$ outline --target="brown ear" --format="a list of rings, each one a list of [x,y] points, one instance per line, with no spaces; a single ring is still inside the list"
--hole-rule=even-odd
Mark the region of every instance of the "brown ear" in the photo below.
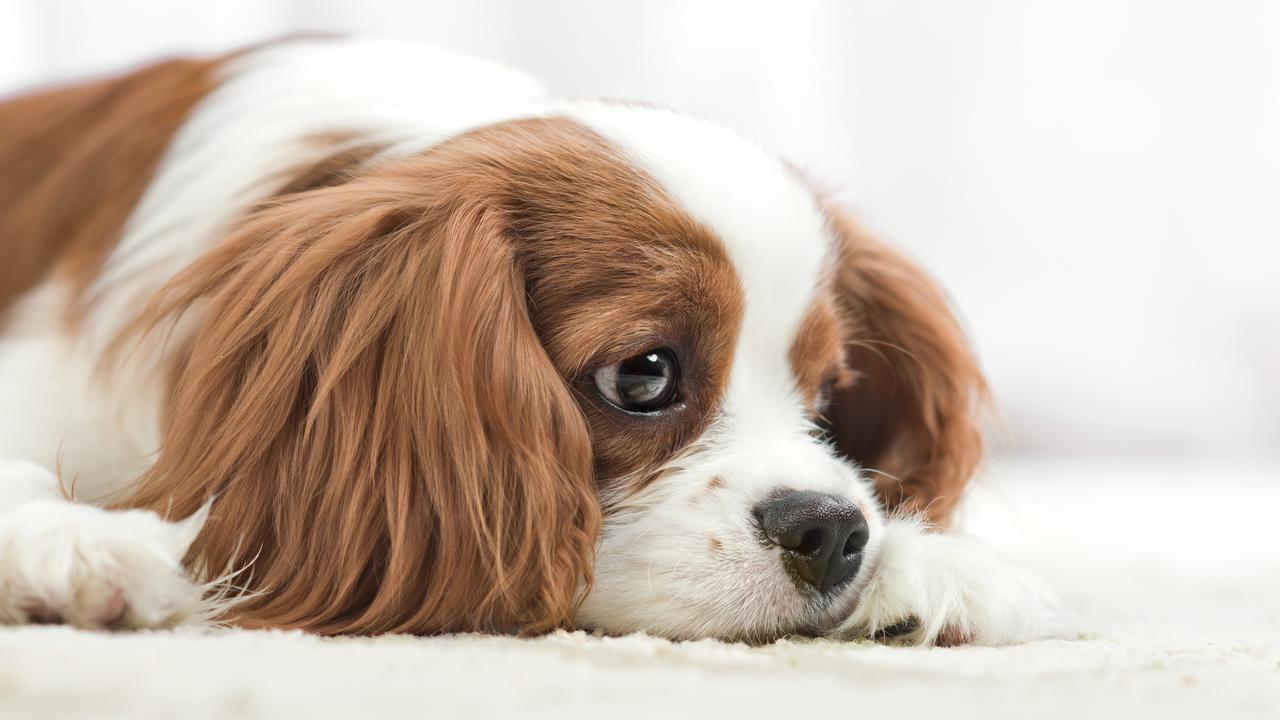
[[[888,508],[924,511],[933,523],[944,526],[982,456],[983,444],[977,416],[987,388],[967,341],[941,290],[922,270],[860,229],[845,214],[831,213],[838,240],[837,295],[849,325],[845,356],[855,378],[851,385],[836,390],[827,415],[839,451],[871,471],[878,490]]]
[[[125,504],[186,517],[213,497],[212,514],[188,560],[209,574],[247,566],[247,590],[259,593],[234,607],[232,620],[248,626],[296,627],[324,633],[431,632],[473,630],[542,630],[568,623],[577,590],[589,577],[599,521],[586,423],[528,321],[522,278],[502,226],[501,213],[449,165],[446,153],[395,162],[352,183],[305,192],[254,212],[245,225],[177,279],[123,337],[162,337],[169,321],[192,309],[194,330],[175,367],[160,455]]]

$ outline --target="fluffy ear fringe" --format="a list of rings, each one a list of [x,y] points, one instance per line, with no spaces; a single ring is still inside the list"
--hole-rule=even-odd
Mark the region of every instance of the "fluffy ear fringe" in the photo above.
[[[854,225],[846,215],[831,212],[840,246],[835,288],[850,332],[845,354],[857,380],[836,392],[828,414],[833,438],[841,452],[873,472],[878,491],[889,509],[923,512],[933,524],[944,527],[984,453],[979,415],[987,395],[985,380],[943,293],[925,272]]]
[[[584,419],[529,323],[522,278],[491,192],[458,175],[448,157],[437,153],[386,165],[358,182],[304,192],[253,212],[245,224],[172,282],[120,337],[115,351],[160,339],[185,312],[182,347],[175,350],[162,446],[157,462],[123,503],[185,518],[213,498],[213,509],[187,558],[196,569],[249,568],[241,577],[246,596],[233,606],[233,621],[246,626],[300,628],[322,633],[349,633],[546,630],[569,623],[577,594],[588,585],[600,515],[593,487],[590,443]]]

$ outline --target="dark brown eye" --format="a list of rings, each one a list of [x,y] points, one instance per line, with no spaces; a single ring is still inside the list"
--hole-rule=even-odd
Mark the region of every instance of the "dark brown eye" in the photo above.
[[[677,399],[679,370],[674,353],[666,349],[654,349],[615,364],[597,369],[593,374],[597,389],[609,403],[628,412],[643,413],[652,413],[667,407]]]

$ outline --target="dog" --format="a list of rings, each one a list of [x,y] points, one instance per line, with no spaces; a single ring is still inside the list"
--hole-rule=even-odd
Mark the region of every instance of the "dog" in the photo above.
[[[556,100],[524,74],[433,48],[360,38],[293,38],[209,59],[172,59],[113,77],[23,94],[0,103],[0,401],[0,622],[129,629],[215,618],[251,628],[299,628],[322,634],[483,632],[538,633],[557,628],[762,642],[792,634],[885,639],[918,644],[1009,643],[1035,636],[1054,610],[1042,583],[970,539],[940,533],[980,459],[983,377],[943,293],[923,271],[864,231],[803,172],[721,125],[662,108],[597,99]]]

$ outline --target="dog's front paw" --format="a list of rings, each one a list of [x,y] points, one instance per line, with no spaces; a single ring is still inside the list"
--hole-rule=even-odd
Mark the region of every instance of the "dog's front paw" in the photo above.
[[[188,580],[181,560],[203,522],[203,513],[184,522],[170,523],[147,511],[111,511],[58,499],[28,503],[0,518],[0,624],[63,623],[85,628],[152,628],[173,626],[195,615],[200,609],[204,589]]]
[[[952,645],[965,644],[1000,645],[1023,641],[1052,632],[1060,614],[1052,591],[1034,575],[1010,563],[976,540],[965,537],[926,533],[920,524],[906,519],[889,523],[881,550],[880,564],[853,613],[832,634],[841,637],[860,637],[922,645]]]

